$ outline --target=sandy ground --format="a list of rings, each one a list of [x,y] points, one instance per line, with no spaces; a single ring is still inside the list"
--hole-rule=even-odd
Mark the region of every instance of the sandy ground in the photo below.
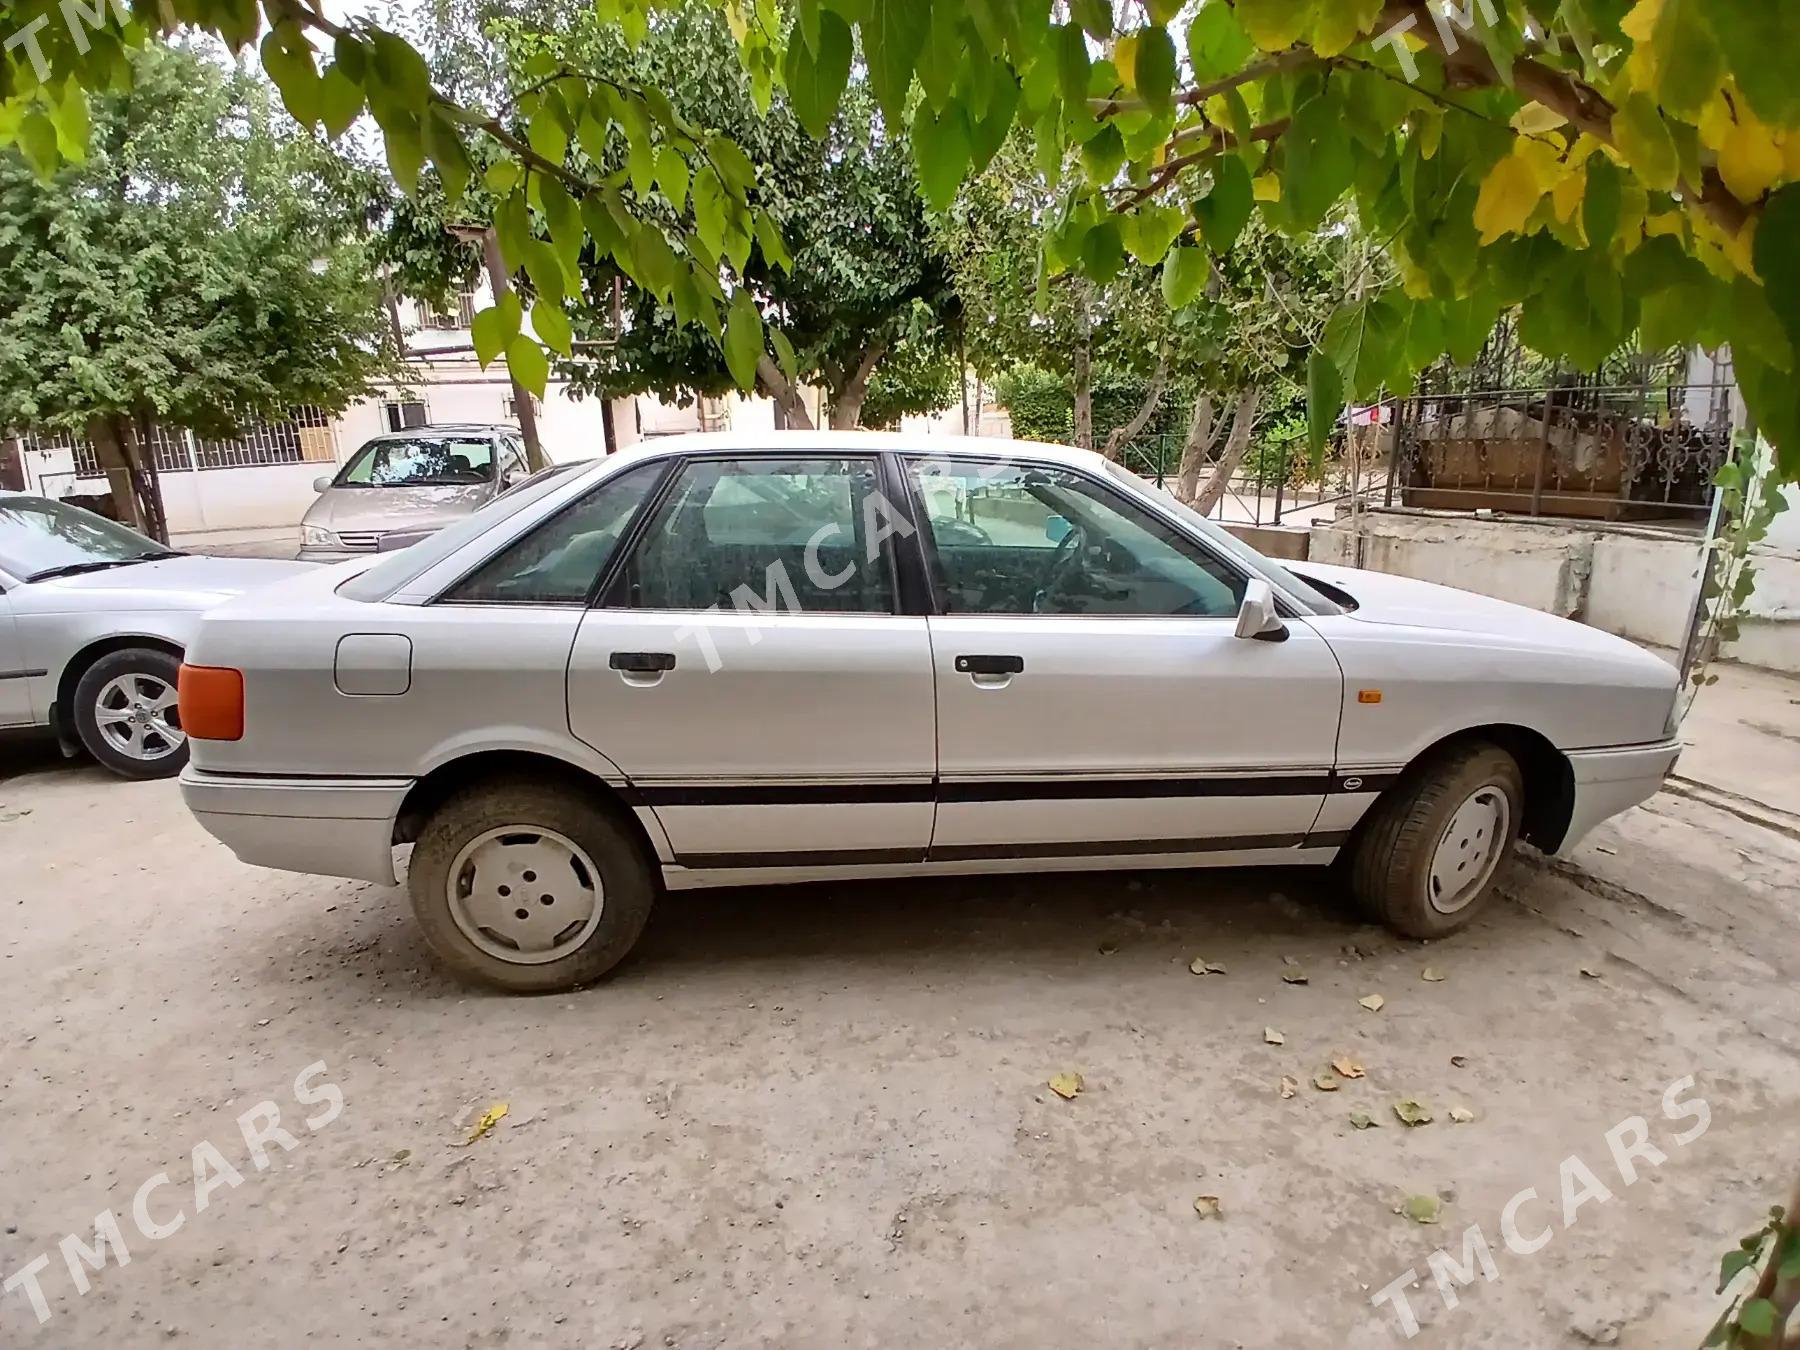
[[[839,886],[672,897],[618,978],[581,995],[513,1001],[457,988],[431,965],[398,891],[243,867],[187,818],[173,784],[124,784],[28,741],[0,745],[0,1276],[48,1253],[41,1326],[20,1289],[0,1297],[0,1345],[270,1347],[321,1344],[616,1347],[1381,1346],[1400,1343],[1397,1316],[1370,1296],[1412,1267],[1421,1345],[1692,1347],[1712,1320],[1717,1259],[1791,1184],[1800,1138],[1800,828],[1671,792],[1603,828],[1566,862],[1516,861],[1502,902],[1465,936],[1422,948],[1355,922],[1325,876],[1267,871]],[[1496,1272],[1444,1306],[1427,1258],[1476,1223],[1493,1246]],[[78,1291],[58,1244],[117,1214],[131,1259]],[[1607,1146],[1607,1130],[1636,1115],[1667,1159],[1625,1187]],[[295,1142],[256,1170],[236,1117],[267,1099]],[[1559,1218],[1559,1169],[1573,1156],[1615,1195]],[[1711,1116],[1705,1134],[1663,1113],[1665,1087],[1690,1075]],[[1552,1238],[1531,1256],[1505,1248],[1501,1209],[1529,1186],[1516,1231]],[[295,1077],[320,1060],[343,1108],[296,1100]],[[1360,1061],[1367,1075],[1321,1092],[1312,1080],[1336,1056]],[[1442,1198],[1441,1222],[1422,1227],[1394,1209],[1422,1193]],[[154,1242],[132,1220],[133,1195],[161,1172],[145,1203],[150,1224],[183,1224]],[[466,1148],[469,1118],[498,1101],[510,1114]],[[1406,1129],[1391,1108],[1402,1097],[1426,1103],[1434,1123]],[[1086,1086],[1068,1102],[1045,1087],[1059,1071],[1079,1071]],[[1223,1217],[1199,1217],[1198,1195],[1218,1196]],[[243,1178],[223,1181],[203,1141]],[[1190,975],[1197,954],[1228,973]]]

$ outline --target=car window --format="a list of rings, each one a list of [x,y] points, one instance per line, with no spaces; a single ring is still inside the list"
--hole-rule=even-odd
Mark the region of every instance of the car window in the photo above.
[[[94,570],[172,554],[144,535],[83,509],[43,497],[22,495],[0,495],[0,567],[25,582],[76,570]]]
[[[936,459],[908,464],[927,521],[934,582],[945,613],[1230,617],[1239,611],[1245,590],[1245,577],[1182,536],[1178,530],[1105,485],[1065,468]]]
[[[878,513],[875,460],[871,457],[754,458],[688,461],[628,561],[610,603],[645,609],[692,610],[741,607],[808,612],[892,612],[893,588],[887,554],[879,544],[886,517]]]
[[[419,435],[404,437],[390,437],[368,442],[347,463],[332,485],[342,487],[470,486],[493,481],[493,442],[486,436]]]
[[[651,461],[614,476],[520,538],[445,593],[441,600],[448,603],[507,604],[584,604],[633,515],[660,479],[663,465]]]

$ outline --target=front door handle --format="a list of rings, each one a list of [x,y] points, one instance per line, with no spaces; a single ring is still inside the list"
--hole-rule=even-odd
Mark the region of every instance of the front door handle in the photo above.
[[[1014,655],[960,655],[955,658],[955,670],[973,675],[1010,675],[1022,673],[1024,666],[1024,658]]]
[[[625,672],[651,674],[672,670],[676,665],[676,655],[666,652],[613,652],[609,660],[610,668]]]

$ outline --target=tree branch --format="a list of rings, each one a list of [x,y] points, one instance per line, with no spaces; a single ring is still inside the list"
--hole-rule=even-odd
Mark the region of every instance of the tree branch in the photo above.
[[[1167,382],[1169,360],[1166,349],[1159,354],[1158,362],[1141,405],[1130,421],[1114,429],[1109,435],[1100,453],[1107,459],[1116,461],[1120,450],[1141,432],[1160,405]]]
[[[1308,49],[1299,48],[1276,55],[1254,64],[1231,76],[1190,89],[1178,91],[1171,97],[1176,106],[1196,106],[1218,95],[1276,73],[1323,61]],[[1090,98],[1090,109],[1096,118],[1103,118],[1122,111],[1143,111],[1147,106],[1142,99],[1133,97]]]
[[[1167,159],[1146,184],[1129,192],[1112,207],[1115,212],[1127,211],[1168,187],[1184,169],[1212,158],[1223,151],[1243,143],[1275,141],[1289,129],[1290,119],[1284,118],[1255,127],[1240,141],[1236,134],[1221,126],[1212,126],[1202,129],[1189,129],[1170,141],[1166,149],[1181,143],[1183,137],[1192,139],[1195,131],[1203,131],[1211,142],[1204,148]]]

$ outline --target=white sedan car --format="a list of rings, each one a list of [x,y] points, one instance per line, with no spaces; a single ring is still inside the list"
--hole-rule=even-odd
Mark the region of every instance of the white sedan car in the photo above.
[[[1344,857],[1349,884],[1369,911],[1407,935],[1443,936],[1475,915],[1516,837],[1553,852],[1656,791],[1675,759],[1676,671],[1628,643],[1578,624],[1436,585],[1333,567],[1282,568],[1095,454],[1035,444],[835,433],[666,439],[595,463],[551,470],[411,549],[298,577],[209,613],[182,669],[181,714],[194,751],[182,788],[197,818],[246,862],[395,884],[394,846],[412,843],[409,892],[427,942],[458,973],[513,991],[559,990],[598,978],[631,950],[660,888],[1015,870],[1328,863]]]

